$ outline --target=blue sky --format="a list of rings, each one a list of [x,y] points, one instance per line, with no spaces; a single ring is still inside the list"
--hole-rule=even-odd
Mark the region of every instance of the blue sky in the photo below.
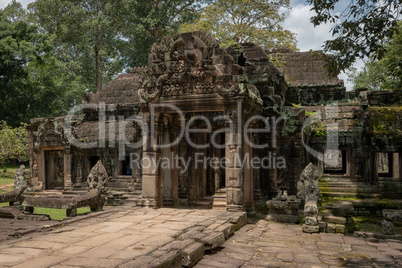
[[[310,17],[314,15],[314,12],[310,10],[311,8],[305,0],[290,0],[291,9],[284,24],[284,28],[297,34],[298,45],[299,51],[321,50],[325,40],[332,39],[332,36],[330,32],[331,25],[327,24],[314,27],[312,23],[310,23]],[[338,78],[343,79],[348,90],[352,89],[352,84],[347,81],[347,77],[345,74],[341,74]],[[341,12],[350,2],[345,0],[340,0],[339,7]],[[0,8],[4,8],[12,0],[0,0]],[[33,2],[33,0],[21,0],[19,1],[25,8],[29,2]],[[361,68],[364,62],[360,61],[355,64],[355,67]]]

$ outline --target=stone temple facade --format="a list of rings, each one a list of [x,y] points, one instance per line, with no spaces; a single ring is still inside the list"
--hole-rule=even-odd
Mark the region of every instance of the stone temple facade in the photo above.
[[[31,176],[28,187],[32,190],[58,189],[71,191],[86,187],[86,178],[94,164],[101,159],[110,177],[109,190],[140,191],[140,205],[154,207],[196,207],[203,202],[216,202],[211,198],[220,194],[228,211],[252,209],[277,194],[278,189],[286,189],[291,194],[296,194],[296,182],[302,169],[310,162],[316,163],[321,172],[340,173],[372,183],[382,177],[392,178],[393,190],[402,192],[400,184],[402,168],[401,92],[356,90],[347,92],[341,79],[327,77],[324,71],[320,52],[295,52],[281,51],[269,52],[252,43],[243,44],[241,49],[222,49],[214,39],[201,31],[167,36],[158,44],[154,44],[149,55],[149,65],[141,68],[133,68],[130,73],[120,75],[95,94],[86,94],[82,104],[63,117],[30,119],[29,131]],[[271,61],[279,59],[284,65],[277,69]],[[379,167],[386,167],[383,173]]]

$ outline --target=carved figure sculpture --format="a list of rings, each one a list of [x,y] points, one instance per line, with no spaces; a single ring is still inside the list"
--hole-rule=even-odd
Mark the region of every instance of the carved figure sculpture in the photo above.
[[[318,169],[310,162],[306,167],[301,173],[299,179],[297,183],[297,189],[298,191],[297,196],[305,201],[304,209],[305,223],[302,230],[309,233],[319,232],[318,219],[318,207],[317,203],[319,196],[319,189],[318,180],[320,176]]]
[[[6,193],[0,194],[0,203],[5,202],[9,202],[11,207],[14,202],[18,201],[22,202],[23,198],[22,194],[25,190],[27,186],[26,176],[25,167],[26,166],[22,165],[17,169],[15,176],[14,185],[14,190],[10,192]]]

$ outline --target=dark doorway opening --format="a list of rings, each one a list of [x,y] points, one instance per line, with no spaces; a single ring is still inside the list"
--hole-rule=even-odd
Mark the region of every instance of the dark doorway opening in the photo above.
[[[346,172],[346,150],[325,150],[324,153],[324,171],[325,173],[334,174],[345,174]]]
[[[45,157],[46,179],[46,189],[63,189],[64,187],[64,155],[63,151],[45,151]]]

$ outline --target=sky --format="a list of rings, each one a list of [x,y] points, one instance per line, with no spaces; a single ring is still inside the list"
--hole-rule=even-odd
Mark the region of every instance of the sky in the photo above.
[[[305,0],[290,0],[291,9],[284,23],[284,29],[290,30],[292,32],[296,33],[298,42],[297,47],[302,51],[317,50],[321,50],[325,40],[333,39],[330,32],[331,26],[332,25],[326,24],[315,27],[310,22],[310,18],[315,14]],[[344,80],[347,90],[352,90],[352,85],[349,81],[348,83],[346,74],[342,73],[338,77]],[[4,8],[12,0],[0,0],[0,8]],[[20,0],[19,2],[25,7],[34,0]],[[340,0],[340,8],[344,8],[350,2],[345,0]],[[362,61],[359,61],[353,66],[359,69],[364,65]]]

